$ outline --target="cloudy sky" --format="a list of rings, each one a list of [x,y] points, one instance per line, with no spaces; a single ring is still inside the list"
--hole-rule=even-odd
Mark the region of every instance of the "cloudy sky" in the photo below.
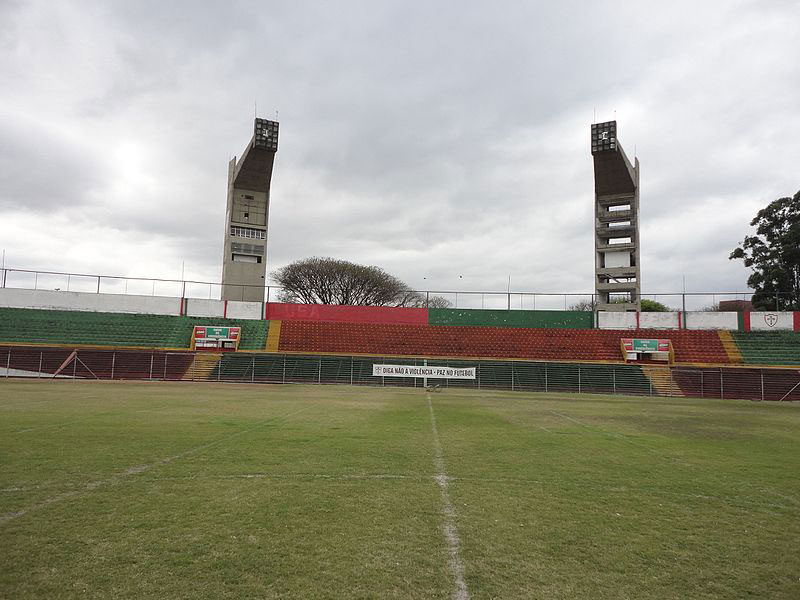
[[[800,65],[796,44],[800,5],[796,0],[724,1],[399,2],[121,2],[0,0],[0,243],[9,267],[149,277],[181,277],[212,281],[220,278],[228,159],[241,153],[251,137],[253,114],[280,120],[281,134],[272,187],[268,270],[307,256],[330,256],[381,266],[419,289],[505,290],[510,274],[514,291],[593,291],[593,180],[589,123],[617,118],[622,146],[641,160],[642,286],[649,293],[688,290],[744,291],[748,270],[726,257],[749,230],[749,221],[765,203],[800,190]]]

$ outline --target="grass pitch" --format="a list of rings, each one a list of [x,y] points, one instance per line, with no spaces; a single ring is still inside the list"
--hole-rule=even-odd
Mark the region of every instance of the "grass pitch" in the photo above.
[[[800,406],[736,401],[551,395],[447,390],[427,396],[422,390],[343,387],[132,383],[0,381],[0,598],[458,598],[457,571],[463,574],[462,598],[800,598]]]

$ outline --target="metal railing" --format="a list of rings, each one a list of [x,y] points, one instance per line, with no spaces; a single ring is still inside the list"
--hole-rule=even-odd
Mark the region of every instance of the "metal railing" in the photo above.
[[[557,393],[584,393],[662,397],[679,396],[719,399],[800,401],[800,369],[726,368],[674,368],[655,366],[519,361],[476,361],[390,358],[343,355],[335,356],[240,353],[223,354],[219,359],[207,353],[149,351],[42,349],[31,347],[0,347],[0,378],[23,378],[82,380],[133,380],[287,384],[292,383],[425,387],[423,378],[373,376],[373,364],[394,364],[418,366],[476,367],[476,379],[429,379],[427,384],[436,383],[445,388],[462,388]]]
[[[166,279],[77,273],[9,268],[2,268],[0,272],[0,288],[67,291],[90,293],[124,294],[188,298],[221,299],[222,283],[185,279]],[[416,290],[427,306],[431,298],[440,297],[448,301],[451,307],[458,308],[550,310],[570,310],[581,304],[594,306],[595,293],[582,292],[513,291],[509,289],[505,291],[446,290]],[[660,302],[676,310],[702,310],[715,306],[721,300],[749,300],[753,291],[737,291],[733,292],[667,292],[641,294],[642,298]],[[282,288],[274,285],[256,286],[226,284],[230,296],[243,300],[248,297],[247,290],[263,288],[265,301],[280,301]],[[788,306],[792,298],[790,293],[779,292],[775,294],[775,311]]]

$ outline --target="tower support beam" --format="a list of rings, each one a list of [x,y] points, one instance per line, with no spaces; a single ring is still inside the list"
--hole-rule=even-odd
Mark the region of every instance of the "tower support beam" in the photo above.
[[[278,122],[256,118],[253,136],[240,159],[234,158],[230,161],[228,169],[228,187],[225,226],[222,278],[222,299],[263,302],[266,280],[267,237],[271,181],[278,140]]]
[[[640,245],[639,222],[639,162],[636,157],[632,165],[618,141],[616,121],[591,124],[591,149],[594,165],[595,195],[594,209],[595,219],[595,297],[597,310],[640,310]]]

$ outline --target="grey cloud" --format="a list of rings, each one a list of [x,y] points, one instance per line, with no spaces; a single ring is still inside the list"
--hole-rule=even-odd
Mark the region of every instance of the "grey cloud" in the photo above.
[[[505,289],[510,272],[514,289],[592,291],[592,170],[587,138],[594,109],[598,120],[617,117],[625,150],[642,158],[643,282],[648,290],[676,289],[686,273],[688,285],[743,288],[747,270],[726,259],[760,204],[800,188],[795,169],[800,157],[800,71],[791,57],[792,24],[800,15],[795,3],[679,2],[641,7],[640,2],[571,2],[546,5],[517,2],[491,8],[480,2],[406,3],[395,2],[261,3],[100,3],[61,7],[55,22],[45,4],[32,2],[12,8],[0,46],[16,49],[0,66],[0,76],[15,83],[0,92],[0,101],[23,119],[2,114],[0,209],[19,227],[31,227],[57,204],[37,204],[40,197],[61,193],[65,234],[41,254],[22,237],[13,239],[15,254],[52,268],[108,269],[162,272],[186,259],[198,277],[219,277],[227,161],[249,141],[255,101],[263,117],[280,110],[281,138],[273,184],[269,245],[269,271],[301,256],[328,255],[383,266],[416,286]],[[104,231],[120,245],[120,254],[94,258],[65,251],[86,231]],[[40,113],[63,122],[63,131],[40,129],[32,142],[22,121],[35,122]],[[45,25],[52,34],[31,52],[21,52],[25,40]],[[51,166],[43,175],[28,166],[35,156]],[[92,43],[76,43],[78,32]]]

